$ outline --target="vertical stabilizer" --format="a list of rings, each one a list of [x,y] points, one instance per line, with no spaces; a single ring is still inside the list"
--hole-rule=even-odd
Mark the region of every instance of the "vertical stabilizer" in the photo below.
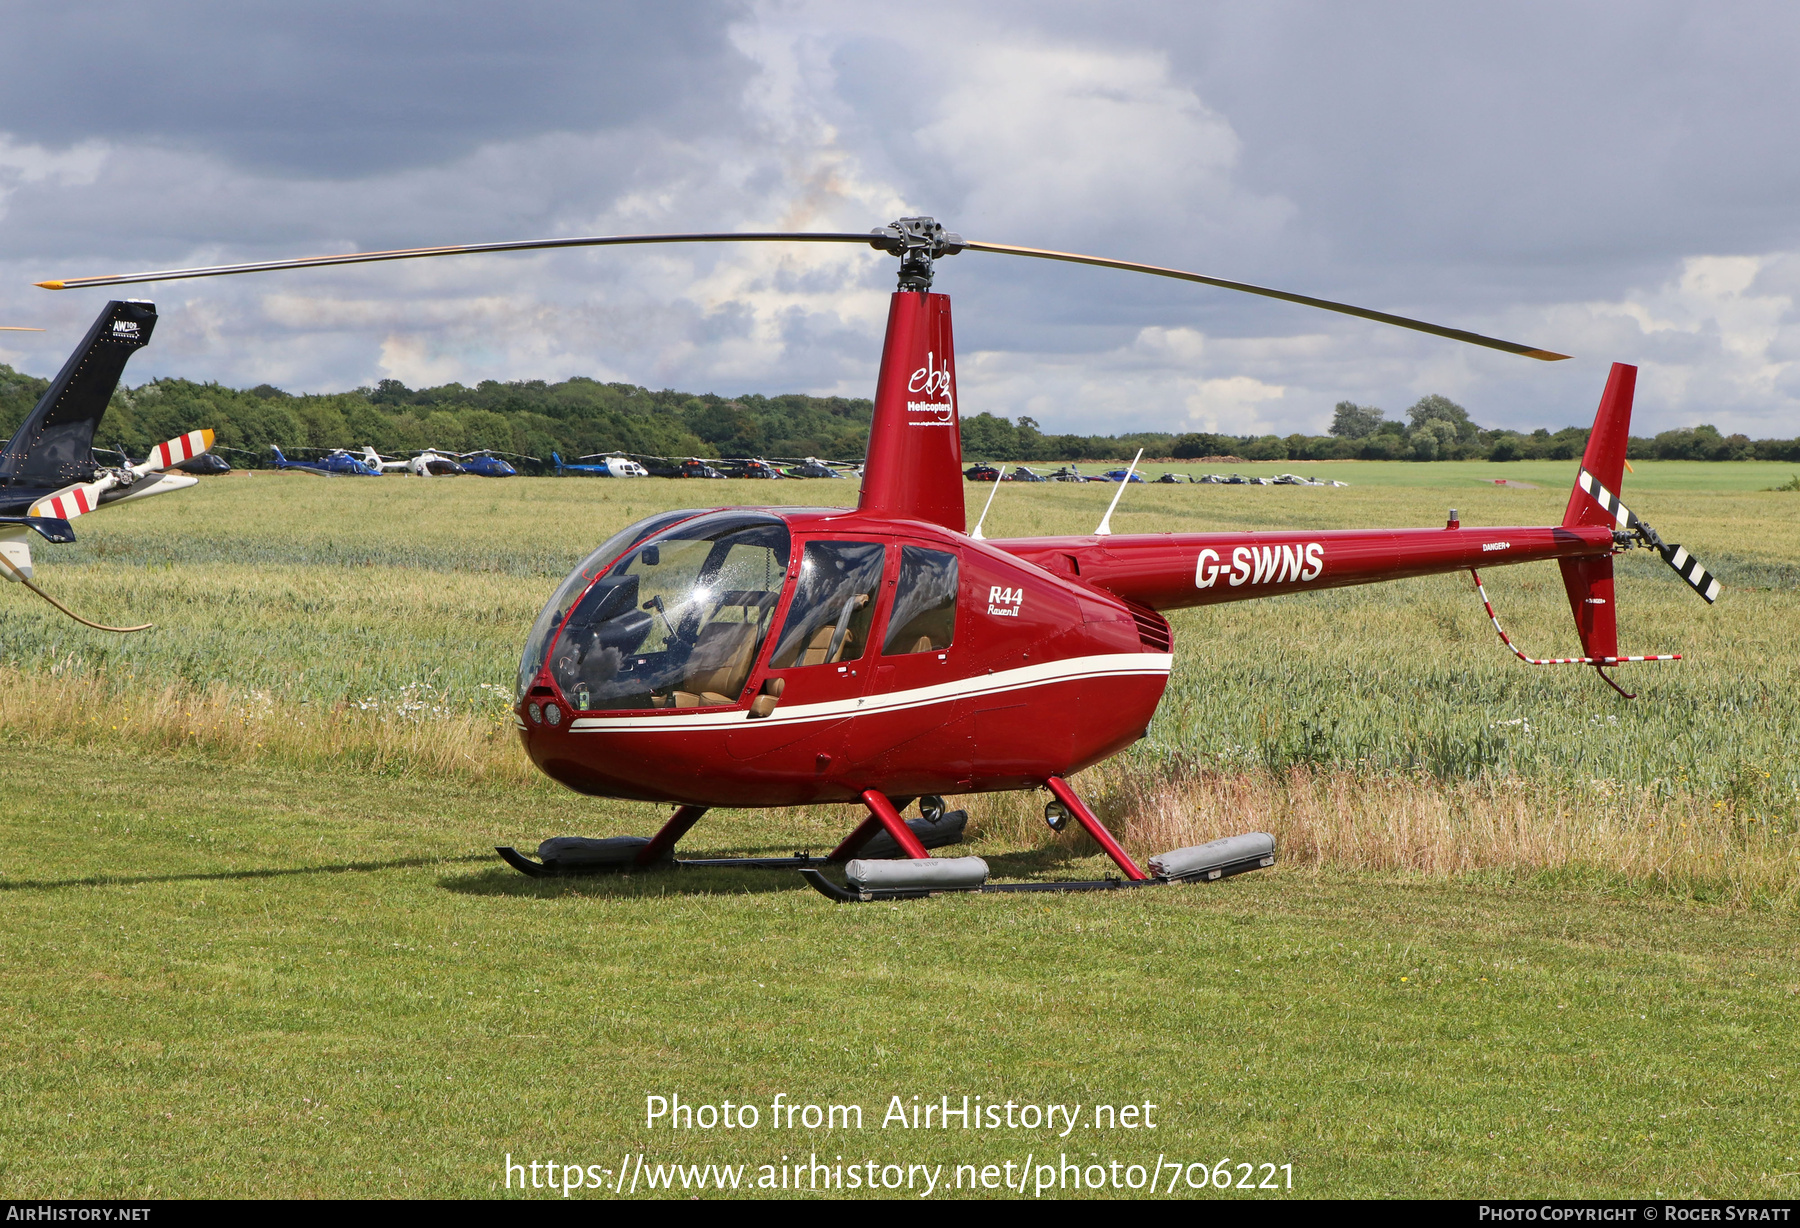
[[[144,301],[112,301],[107,306],[0,455],[0,486],[21,485],[53,488],[94,479],[95,469],[91,450],[94,434],[130,355],[148,342],[157,318],[154,305]]]
[[[1611,556],[1589,557],[1559,560],[1559,565],[1583,648],[1583,655],[1592,658],[1610,658],[1619,656],[1617,628],[1613,561]]]
[[[1582,467],[1610,492],[1621,492],[1637,370],[1634,366],[1614,363],[1583,456]],[[1566,528],[1580,525],[1613,526],[1614,517],[1577,484],[1571,494],[1562,523]]]
[[[966,525],[949,297],[942,294],[902,291],[893,294],[875,400],[875,408],[858,510],[871,516],[924,520],[962,533]]]
[[[1617,657],[1618,651],[1613,559],[1609,555],[1561,560],[1559,564],[1585,656],[1593,658]],[[1608,491],[1618,491],[1622,484],[1637,371],[1636,367],[1615,362],[1612,367],[1583,456],[1582,469]],[[1562,520],[1563,527],[1588,526],[1615,527],[1615,516],[1577,480]]]

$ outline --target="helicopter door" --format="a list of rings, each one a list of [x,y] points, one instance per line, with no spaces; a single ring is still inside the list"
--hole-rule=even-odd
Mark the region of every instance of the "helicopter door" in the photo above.
[[[874,653],[869,645],[886,565],[887,547],[878,541],[813,540],[804,545],[785,619],[769,656],[766,676],[784,680],[780,706],[787,711],[803,706],[814,708],[820,719],[800,725],[780,721],[748,726],[727,739],[733,757],[752,758],[805,737],[825,759],[819,771],[835,771],[844,764],[844,731],[870,679]]]
[[[885,619],[878,622],[881,649],[865,705],[851,725],[849,750],[853,762],[879,772],[893,794],[938,792],[968,779],[972,738],[971,705],[964,696],[942,696],[938,702],[917,703],[955,677],[959,555],[952,551],[903,544],[898,551],[897,566],[884,584]]]

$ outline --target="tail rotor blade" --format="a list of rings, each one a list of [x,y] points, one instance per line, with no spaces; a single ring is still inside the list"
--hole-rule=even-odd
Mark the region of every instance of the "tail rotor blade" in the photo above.
[[[1705,600],[1710,604],[1715,602],[1722,589],[1720,582],[1679,544],[1660,544],[1657,548],[1665,562]]]
[[[139,476],[160,471],[193,458],[211,449],[215,434],[211,428],[191,432],[157,445],[143,463],[132,467],[133,473]]]
[[[1653,529],[1627,507],[1591,473],[1584,468],[1578,474],[1577,485],[1598,503],[1615,522],[1620,530],[1634,533],[1658,551],[1663,560],[1709,604],[1715,603],[1722,590],[1722,584],[1680,545],[1665,543]]]
[[[66,488],[33,504],[27,514],[36,517],[44,517],[68,521],[95,510],[99,505],[100,495],[118,485],[118,479],[114,474],[108,473],[93,481]]]

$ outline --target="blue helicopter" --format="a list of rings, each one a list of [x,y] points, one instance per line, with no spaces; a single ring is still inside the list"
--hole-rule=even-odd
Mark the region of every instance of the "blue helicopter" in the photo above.
[[[514,466],[492,450],[480,450],[473,452],[459,454],[458,458],[462,463],[465,472],[479,476],[490,477],[508,477],[518,475]],[[535,461],[537,458],[520,458]]]
[[[272,444],[273,466],[279,470],[291,470],[327,476],[346,475],[381,476],[381,471],[343,449],[335,449],[319,461],[293,460],[286,458],[279,448]]]
[[[639,463],[619,454],[599,454],[579,458],[579,462],[564,462],[558,453],[553,451],[552,458],[557,475],[576,474],[604,477],[639,477],[650,476],[649,472]],[[584,461],[595,461],[598,463],[579,463]]]

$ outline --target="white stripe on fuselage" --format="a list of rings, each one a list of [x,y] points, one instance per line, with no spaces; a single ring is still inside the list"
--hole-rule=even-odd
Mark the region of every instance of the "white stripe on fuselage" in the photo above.
[[[1033,665],[902,691],[778,708],[766,718],[751,718],[747,710],[736,706],[686,709],[661,714],[609,716],[585,714],[571,721],[570,732],[626,732],[667,730],[687,731],[738,728],[753,720],[758,727],[839,719],[852,715],[896,711],[947,702],[966,697],[995,695],[1073,679],[1142,675],[1168,675],[1172,666],[1172,654],[1128,653],[1084,657]]]

